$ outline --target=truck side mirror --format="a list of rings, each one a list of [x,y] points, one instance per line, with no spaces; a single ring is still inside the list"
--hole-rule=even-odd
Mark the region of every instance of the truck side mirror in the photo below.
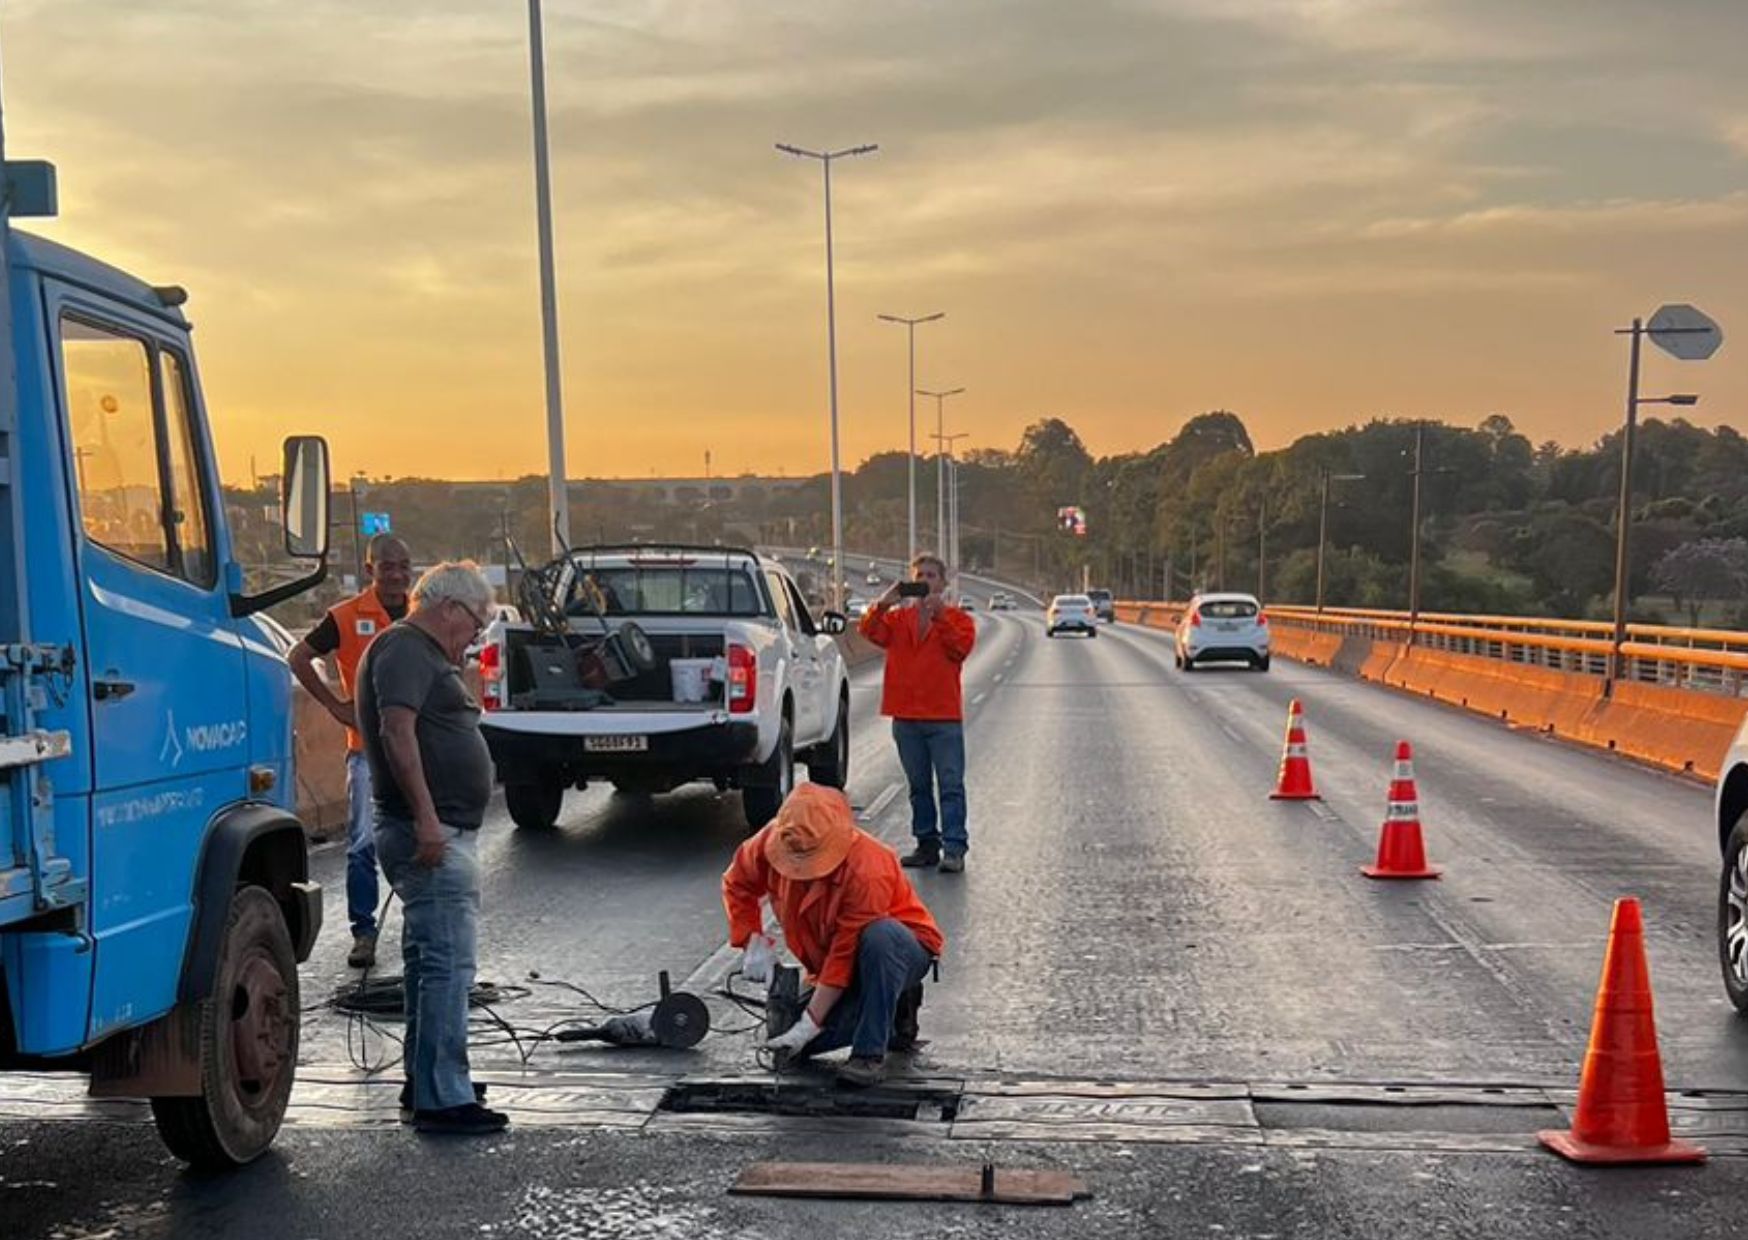
[[[285,441],[282,480],[282,507],[286,551],[295,558],[323,558],[328,554],[330,526],[330,475],[327,443],[319,437],[295,435]]]
[[[839,635],[845,633],[848,627],[847,617],[842,613],[835,611],[826,611],[822,618],[822,628],[825,633],[831,635]]]
[[[329,543],[330,498],[330,468],[326,440],[314,436],[292,436],[284,442],[281,500],[286,552],[293,557],[318,561],[312,571],[300,578],[279,584],[252,595],[232,593],[228,602],[234,618],[255,614],[317,585],[326,578]]]

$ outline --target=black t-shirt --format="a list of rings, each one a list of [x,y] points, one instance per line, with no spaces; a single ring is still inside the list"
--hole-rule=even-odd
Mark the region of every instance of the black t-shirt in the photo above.
[[[324,615],[321,622],[304,639],[309,648],[318,656],[326,656],[338,649],[340,642],[340,632],[332,610]],[[404,597],[399,605],[392,606],[378,598],[391,621],[398,621],[404,618],[408,610],[408,602]]]
[[[440,820],[448,826],[471,830],[480,827],[492,789],[493,771],[489,750],[479,729],[480,708],[462,682],[460,672],[433,637],[411,623],[398,622],[379,635],[367,649],[359,674],[356,698],[357,717],[372,778],[373,798],[380,815],[411,823],[414,810],[395,779],[382,739],[381,712],[390,707],[403,707],[417,711],[415,731],[425,779]]]

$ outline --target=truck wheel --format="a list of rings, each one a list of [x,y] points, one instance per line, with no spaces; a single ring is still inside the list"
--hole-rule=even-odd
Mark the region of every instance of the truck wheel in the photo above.
[[[781,724],[776,748],[771,757],[757,772],[763,783],[744,786],[742,790],[743,809],[748,825],[755,830],[764,826],[773,819],[794,786],[794,759],[792,743],[792,726],[787,718]]]
[[[1717,937],[1725,989],[1729,998],[1739,1012],[1748,1013],[1748,816],[1733,828],[1726,845],[1718,901]]]
[[[840,697],[835,726],[831,737],[815,751],[819,758],[808,763],[809,778],[812,782],[841,790],[846,787],[849,761],[849,707],[847,698]]]
[[[292,943],[282,911],[270,893],[259,886],[245,886],[233,894],[212,995],[201,1002],[199,1018],[202,1091],[201,1096],[152,1098],[151,1106],[160,1136],[173,1154],[201,1170],[223,1170],[249,1162],[268,1149],[281,1125],[294,1081],[299,1042],[300,991]]]
[[[561,811],[565,788],[556,778],[506,783],[504,788],[506,807],[517,828],[532,830],[548,830],[554,827]]]

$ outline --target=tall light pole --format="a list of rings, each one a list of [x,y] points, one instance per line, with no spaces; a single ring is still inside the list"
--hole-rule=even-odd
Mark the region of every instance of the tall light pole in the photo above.
[[[916,318],[881,314],[877,316],[881,321],[905,325],[907,329],[909,366],[909,385],[908,516],[906,561],[918,551],[917,501],[916,484],[917,453],[916,449],[915,326],[945,318],[944,311]]]
[[[548,533],[557,556],[571,543],[564,443],[564,425],[556,293],[544,62],[541,0],[529,0],[531,83],[539,261],[541,291],[549,472],[549,496]]]
[[[1630,503],[1637,406],[1651,403],[1691,406],[1699,401],[1696,395],[1684,394],[1658,398],[1642,398],[1638,395],[1641,341],[1647,334],[1656,346],[1681,361],[1704,361],[1713,355],[1724,340],[1720,325],[1689,304],[1667,304],[1659,308],[1647,324],[1635,317],[1630,328],[1615,331],[1631,337],[1628,391],[1617,516],[1617,538],[1611,671],[1604,684],[1604,696],[1612,693],[1613,681],[1625,675],[1626,604],[1629,582]]]
[[[1415,433],[1411,527],[1411,554],[1409,592],[1410,596],[1408,644],[1416,644],[1420,591],[1421,504],[1425,423],[1416,425]]]
[[[831,165],[835,160],[872,153],[879,149],[875,143],[829,152],[817,152],[778,142],[776,149],[786,154],[818,161],[823,169],[828,317],[828,350],[831,456],[831,487],[833,562],[833,607],[841,609],[845,602],[842,494],[840,462],[836,351],[835,346],[835,292],[831,200]]]
[[[1266,550],[1267,504],[1266,495],[1259,498],[1258,529],[1258,547],[1259,551],[1257,595],[1260,604],[1266,597]]]
[[[943,432],[936,435],[940,461],[950,480],[943,493],[948,497],[942,512],[942,532],[939,553],[951,572],[957,573],[958,529],[957,463],[953,456],[953,446],[958,440],[969,437],[968,431],[949,434]]]
[[[1329,502],[1332,482],[1364,480],[1365,474],[1334,474],[1327,465],[1321,469],[1321,487],[1317,562],[1315,607],[1318,612],[1324,611],[1325,595],[1325,564],[1328,540],[1327,531]]]
[[[946,542],[946,513],[945,464],[944,457],[938,455],[937,464],[937,553],[944,561],[949,557]],[[937,406],[937,430],[934,436],[938,444],[944,439],[944,420],[943,407],[945,399],[964,392],[964,386],[945,390],[914,389],[916,394],[934,398]]]
[[[1624,678],[1626,669],[1623,648],[1626,639],[1631,520],[1631,488],[1638,406],[1656,404],[1689,407],[1698,404],[1698,395],[1678,394],[1657,398],[1643,398],[1638,395],[1641,343],[1644,330],[1641,320],[1635,318],[1631,330],[1628,395],[1623,433],[1619,496],[1617,508],[1617,538],[1613,610],[1613,651],[1610,680]]]

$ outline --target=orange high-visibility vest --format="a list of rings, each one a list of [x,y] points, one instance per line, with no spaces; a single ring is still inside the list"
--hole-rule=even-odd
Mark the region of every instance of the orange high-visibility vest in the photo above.
[[[339,634],[339,645],[333,653],[343,689],[348,699],[356,701],[356,678],[358,669],[369,643],[394,622],[372,587],[336,605],[329,610]],[[355,753],[363,752],[362,737],[353,729],[347,729],[348,750]]]

